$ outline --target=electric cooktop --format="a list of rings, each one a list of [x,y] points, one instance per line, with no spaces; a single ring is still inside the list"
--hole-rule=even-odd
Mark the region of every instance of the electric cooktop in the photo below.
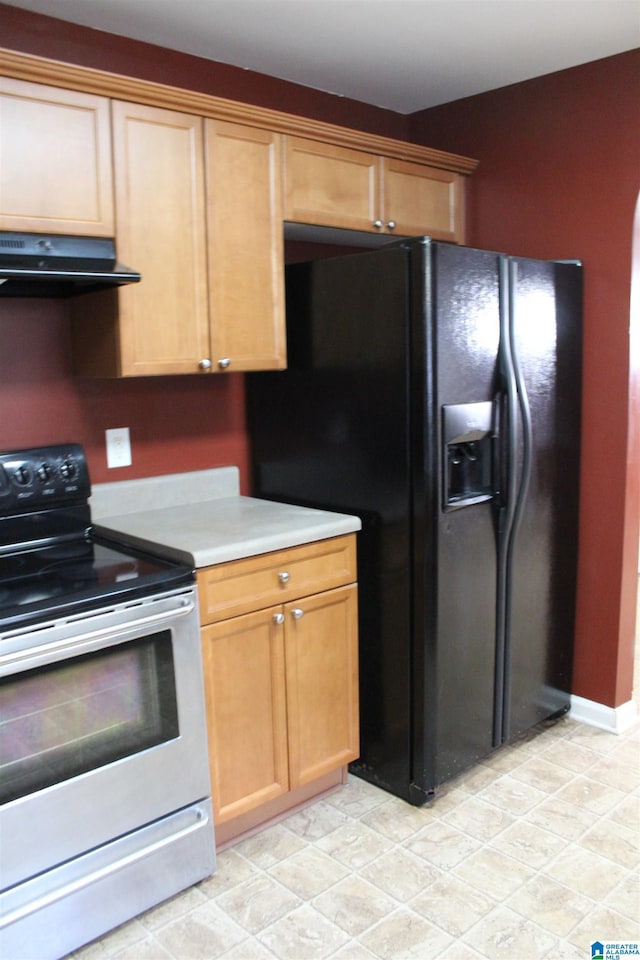
[[[89,507],[90,483],[84,452],[79,445],[45,447],[0,453],[0,631],[127,600],[193,583],[195,576],[193,569],[172,559],[133,548],[120,538],[109,538],[94,531]]]

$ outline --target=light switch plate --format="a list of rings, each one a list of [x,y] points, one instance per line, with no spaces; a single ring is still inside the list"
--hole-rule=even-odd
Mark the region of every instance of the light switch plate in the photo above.
[[[108,429],[105,432],[106,438],[107,466],[110,468],[128,466],[132,464],[129,429],[128,427]]]

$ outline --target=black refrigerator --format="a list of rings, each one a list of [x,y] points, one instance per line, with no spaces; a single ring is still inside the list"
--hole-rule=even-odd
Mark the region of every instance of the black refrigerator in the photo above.
[[[391,244],[377,250],[292,265],[286,271],[288,370],[247,376],[247,405],[256,496],[356,514],[363,520],[358,544],[361,753],[351,772],[419,806],[432,797],[438,786],[536,725],[569,710],[571,686],[578,521],[581,355],[581,266],[577,261],[542,262],[436,242],[424,237]]]

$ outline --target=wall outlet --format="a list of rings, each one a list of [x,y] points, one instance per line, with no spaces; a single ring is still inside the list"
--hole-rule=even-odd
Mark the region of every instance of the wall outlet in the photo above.
[[[128,466],[132,464],[129,429],[128,427],[109,429],[105,430],[106,440],[107,464],[109,468]]]

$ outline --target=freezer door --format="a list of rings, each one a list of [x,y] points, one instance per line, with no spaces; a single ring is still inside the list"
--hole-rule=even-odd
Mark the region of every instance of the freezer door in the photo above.
[[[496,576],[497,554],[494,508],[494,398],[498,389],[499,292],[496,254],[442,244],[430,244],[422,272],[414,265],[412,392],[414,415],[414,498],[415,640],[414,644],[416,721],[414,734],[415,782],[428,790],[465,769],[492,750],[495,697]]]

